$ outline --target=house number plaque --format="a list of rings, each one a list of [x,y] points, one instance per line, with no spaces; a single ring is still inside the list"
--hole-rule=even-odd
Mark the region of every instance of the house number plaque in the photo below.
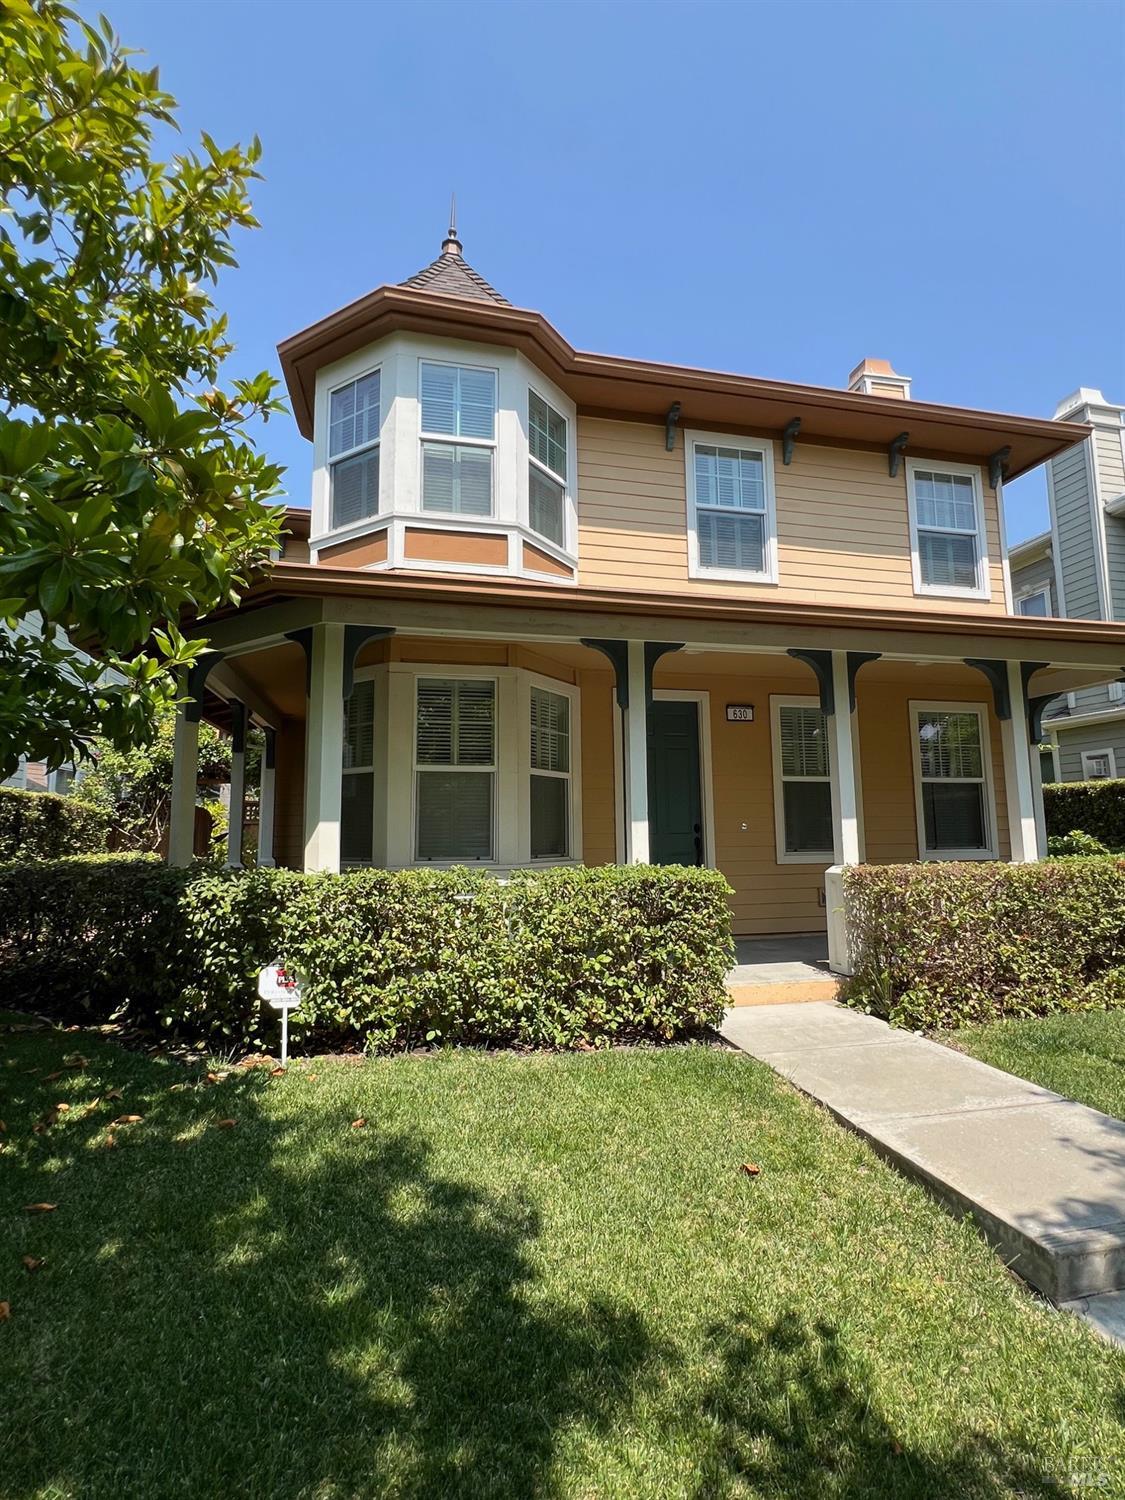
[[[750,704],[726,704],[726,718],[728,722],[754,722],[754,706]]]

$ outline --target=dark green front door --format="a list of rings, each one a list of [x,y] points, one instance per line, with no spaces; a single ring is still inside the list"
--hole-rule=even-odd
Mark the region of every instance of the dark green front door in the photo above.
[[[648,777],[651,861],[656,864],[702,865],[703,851],[698,706],[694,701],[665,701],[652,702],[648,709]]]

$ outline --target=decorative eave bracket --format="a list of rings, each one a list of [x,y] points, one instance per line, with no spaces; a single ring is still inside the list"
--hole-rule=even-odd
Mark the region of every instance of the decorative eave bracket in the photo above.
[[[798,417],[792,419],[784,428],[782,434],[782,450],[783,464],[787,466],[791,464],[796,440],[799,434],[802,420]]]
[[[988,457],[988,470],[990,487],[995,491],[1000,485],[1004,479],[1011,453],[1010,445],[1001,448]]]
[[[665,420],[665,443],[667,452],[674,452],[676,444],[676,428],[682,412],[682,403],[676,400],[668,409]]]
[[[888,446],[888,469],[890,478],[897,477],[900,458],[904,452],[909,440],[909,433],[905,431],[897,435]]]

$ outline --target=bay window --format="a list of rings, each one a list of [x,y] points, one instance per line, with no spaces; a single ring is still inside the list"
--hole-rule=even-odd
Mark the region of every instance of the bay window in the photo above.
[[[417,682],[415,740],[415,858],[420,861],[490,861],[494,859],[496,752],[496,680],[459,678],[419,678]]]
[[[531,687],[530,695],[530,856],[533,860],[567,858],[570,852],[570,779],[571,771],[570,722],[570,702],[568,696],[538,687]]]
[[[772,698],[771,708],[775,779],[774,788],[778,862],[832,862],[834,848],[831,773],[828,722],[816,698]]]
[[[941,469],[908,460],[908,492],[914,541],[913,554],[915,591],[934,594],[988,598],[987,560],[978,471],[970,469]]]
[[[341,797],[341,859],[343,863],[370,863],[372,856],[373,821],[375,786],[374,761],[374,681],[368,677],[355,682],[352,693],[344,704],[344,738]]]
[[[380,427],[380,372],[375,370],[331,391],[329,397],[329,435],[328,442],[331,528],[336,529],[376,515],[379,509]]]
[[[986,712],[978,705],[911,703],[911,713],[920,857],[924,858],[995,858],[992,824],[991,772]]]
[[[529,521],[530,529],[561,547],[565,540],[565,501],[567,478],[567,420],[531,389],[529,396]]]
[[[487,517],[493,513],[494,462],[496,441],[497,375],[494,369],[422,361],[420,367],[420,395],[422,450],[421,509],[426,512]]]

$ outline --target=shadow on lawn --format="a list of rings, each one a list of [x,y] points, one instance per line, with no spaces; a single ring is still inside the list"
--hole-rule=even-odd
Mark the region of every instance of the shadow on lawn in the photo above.
[[[7,1498],[58,1492],[86,1497],[263,1495],[274,1496],[528,1496],[552,1491],[549,1474],[558,1433],[573,1423],[592,1431],[610,1427],[660,1360],[638,1317],[603,1302],[535,1303],[524,1247],[540,1233],[536,1211],[521,1196],[496,1197],[434,1172],[426,1147],[405,1135],[327,1126],[322,1105],[280,1120],[263,1110],[263,1089],[313,1086],[248,1070],[206,1089],[168,1092],[183,1071],[142,1058],[107,1058],[103,1047],[84,1074],[84,1097],[124,1083],[124,1101],[111,1106],[145,1118],[117,1130],[117,1147],[104,1148],[106,1113],[70,1118],[39,1137],[3,1205],[3,1289],[23,1251],[47,1256],[45,1268],[18,1283],[12,1321],[2,1329],[9,1358],[0,1428]],[[22,1075],[4,1092],[9,1125],[32,1118],[43,1087]],[[56,1213],[23,1219],[16,1204],[57,1199]],[[53,1046],[54,1056],[84,1041],[71,1035]],[[222,1116],[238,1119],[234,1128],[215,1128]],[[46,1088],[64,1098],[62,1080]]]
[[[833,1500],[1005,1500],[1014,1495],[1059,1500],[1076,1495],[1069,1481],[1046,1475],[1035,1461],[981,1434],[962,1437],[948,1458],[913,1450],[900,1443],[847,1366],[836,1328],[822,1321],[809,1325],[790,1312],[763,1330],[747,1319],[739,1326],[711,1330],[714,1344],[721,1352],[721,1373],[701,1407],[716,1436],[695,1495],[697,1500],[729,1495],[831,1496]],[[1102,1478],[1096,1462],[1086,1480],[1090,1485]]]

